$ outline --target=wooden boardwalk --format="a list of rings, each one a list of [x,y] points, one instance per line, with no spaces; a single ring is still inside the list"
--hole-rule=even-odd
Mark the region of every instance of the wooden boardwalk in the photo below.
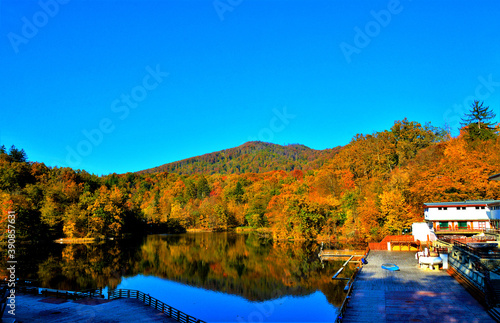
[[[5,322],[11,322],[15,319],[19,322],[38,322],[43,323],[47,322],[56,323],[84,322],[93,323],[117,323],[140,322],[154,322],[179,323],[173,319],[169,318],[160,312],[146,305],[138,299],[99,300],[93,299],[84,299],[76,301],[71,301],[59,298],[24,295],[16,295],[16,309],[15,316],[9,315],[6,308],[3,318]]]
[[[495,322],[487,313],[485,309],[456,281],[443,270],[418,269],[415,252],[371,251],[368,257],[368,262],[359,274],[354,286],[354,290],[342,322],[478,322]],[[395,263],[400,267],[400,271],[392,272],[381,268],[381,263]]]

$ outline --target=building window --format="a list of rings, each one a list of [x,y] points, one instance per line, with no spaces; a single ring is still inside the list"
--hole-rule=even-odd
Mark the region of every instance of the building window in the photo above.
[[[448,230],[449,228],[447,220],[446,222],[439,222],[439,226],[440,230]]]
[[[478,206],[476,206],[475,209],[480,209],[480,207]]]
[[[438,210],[442,210],[442,207],[438,207]]]
[[[482,221],[480,222],[478,222],[478,228],[481,229],[486,229],[486,222]]]
[[[460,207],[456,207],[457,210],[461,210],[461,208]]]
[[[459,221],[458,224],[458,229],[467,229],[467,222],[465,221]]]
[[[462,210],[466,210],[466,207],[462,207]]]
[[[443,210],[447,210],[447,207],[443,207]]]
[[[485,206],[481,206],[481,209],[485,209]]]

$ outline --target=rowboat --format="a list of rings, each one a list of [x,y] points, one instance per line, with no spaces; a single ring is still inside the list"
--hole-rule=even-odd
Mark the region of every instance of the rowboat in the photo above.
[[[389,263],[382,264],[381,268],[391,271],[399,271],[399,267],[397,265],[390,263]]]

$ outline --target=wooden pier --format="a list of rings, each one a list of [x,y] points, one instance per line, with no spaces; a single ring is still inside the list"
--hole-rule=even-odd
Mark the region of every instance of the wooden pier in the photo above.
[[[488,315],[486,310],[452,277],[444,271],[419,269],[415,257],[415,252],[403,252],[375,251],[371,250],[368,258],[368,262],[359,273],[354,284],[353,292],[339,321],[346,322],[482,322],[496,322]],[[394,263],[400,267],[400,271],[388,271],[381,268],[381,263]]]
[[[349,258],[351,257],[356,258],[352,261],[357,261],[359,262],[361,258],[365,256],[365,251],[361,250],[321,250],[318,255],[318,257],[322,260],[338,260],[342,258]]]
[[[108,292],[108,299],[130,298],[137,299],[141,301],[146,305],[151,307],[159,311],[168,317],[173,319],[181,323],[206,323],[206,322],[189,315],[145,293],[137,290],[121,289],[116,289]]]

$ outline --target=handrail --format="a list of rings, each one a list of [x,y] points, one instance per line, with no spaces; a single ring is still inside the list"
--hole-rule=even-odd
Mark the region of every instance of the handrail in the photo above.
[[[486,228],[488,229],[484,229],[483,231],[486,235],[486,233],[490,233],[500,235],[500,230],[498,229]]]
[[[458,249],[460,249],[476,256],[480,258],[493,259],[500,259],[500,253],[498,252],[489,252],[481,251],[471,247],[466,244],[456,240],[453,240],[453,245]]]
[[[484,280],[485,290],[484,290],[486,298],[486,303],[490,308],[495,306],[499,303],[498,302],[496,298],[495,292],[491,285],[490,272],[480,261],[477,261],[473,263],[475,267],[476,270],[480,272],[484,275]]]
[[[56,296],[56,298],[63,297],[67,299],[70,298],[76,299],[79,298],[89,298],[97,296],[103,298],[104,296],[101,289],[90,289],[79,291],[75,291],[55,289],[41,287],[33,285],[33,281],[20,281],[16,287],[16,291],[23,293],[28,293],[30,294],[47,296],[50,294]]]
[[[169,317],[174,319],[179,322],[184,323],[206,323],[205,321],[195,318],[181,311],[176,309],[169,305],[143,292],[137,290],[123,289],[117,289],[108,291],[108,299],[125,298],[130,298],[137,299],[141,301],[147,305],[155,309],[160,311]]]
[[[486,236],[467,237],[459,235],[451,235],[449,236],[440,236],[439,240],[447,242],[458,241],[464,243],[471,243],[480,242],[495,241],[498,239],[497,238],[493,236],[489,236],[485,235]]]
[[[46,296],[50,294],[55,294],[56,298],[60,298],[58,297],[61,296],[67,299],[70,298],[79,298],[94,297],[97,295],[100,297],[105,297],[102,295],[102,291],[94,289],[90,289],[81,291],[70,291],[66,290],[50,289],[46,288],[41,290],[40,294]]]
[[[363,266],[363,264],[361,261],[361,266],[356,268],[355,272],[353,274],[347,283],[348,288],[346,296],[339,310],[339,312],[335,321],[335,323],[339,323],[342,322],[343,317],[347,308],[348,301],[350,300],[353,289],[354,283],[357,275],[361,270]],[[366,258],[368,254],[370,249],[368,248],[367,248],[364,255],[364,258]]]
[[[472,262],[475,270],[483,274],[484,278],[484,283],[483,290],[485,297],[486,305],[490,308],[496,306],[498,303],[495,292],[491,284],[490,271],[479,259]],[[465,244],[458,241],[453,241],[454,247],[460,250],[465,251],[481,258],[500,258],[500,254],[497,253],[493,254],[482,252],[470,247]]]

